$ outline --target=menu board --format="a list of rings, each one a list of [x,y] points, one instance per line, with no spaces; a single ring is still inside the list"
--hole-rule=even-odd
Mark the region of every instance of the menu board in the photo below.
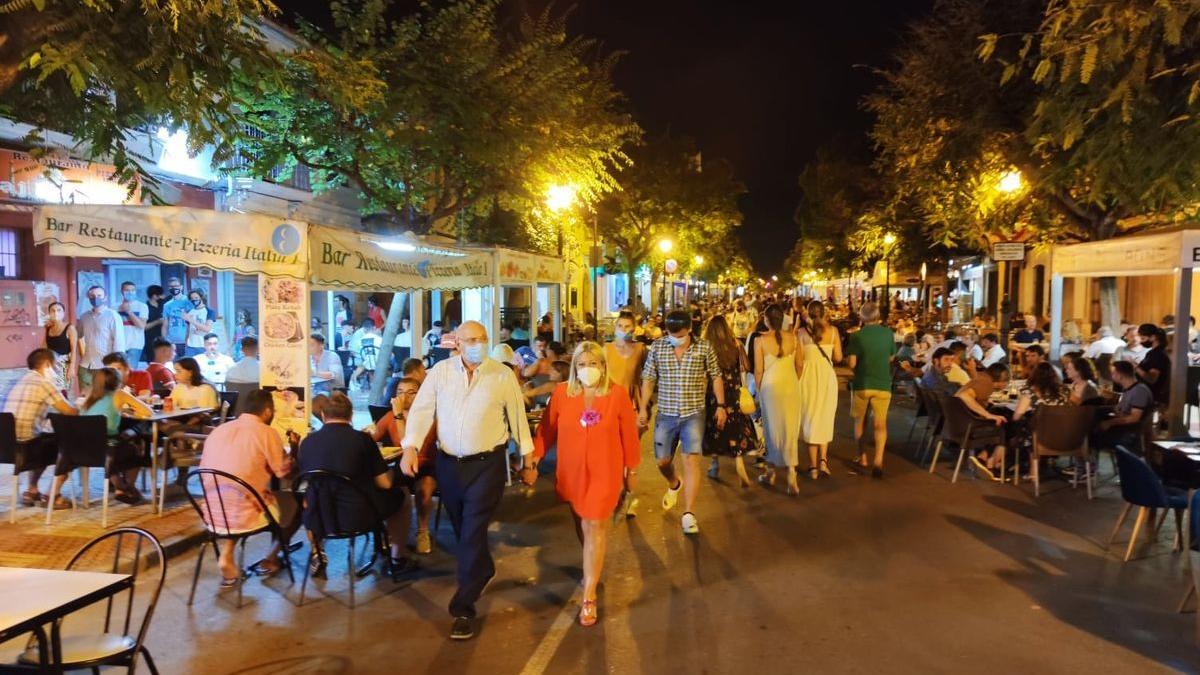
[[[303,319],[308,316],[309,289],[306,282],[288,278],[274,278],[259,274],[259,338],[260,383],[263,388],[273,392],[275,400],[275,415],[272,425],[285,439],[289,430],[302,437],[306,434],[309,426],[309,393],[310,385],[307,324]]]

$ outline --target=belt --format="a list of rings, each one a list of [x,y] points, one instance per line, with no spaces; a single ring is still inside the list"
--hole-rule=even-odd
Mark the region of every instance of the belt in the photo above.
[[[508,445],[507,441],[487,450],[459,457],[441,450],[440,453],[445,458],[458,463],[465,463],[477,461],[482,461],[491,457],[494,452],[505,450]]]

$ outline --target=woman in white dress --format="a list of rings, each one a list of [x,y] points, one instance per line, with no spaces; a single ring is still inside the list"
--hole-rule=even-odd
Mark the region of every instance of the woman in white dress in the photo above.
[[[841,341],[837,329],[828,323],[824,306],[820,301],[813,300],[807,307],[808,323],[798,331],[797,338],[799,345],[796,352],[796,367],[799,372],[799,394],[800,434],[803,441],[808,447],[810,462],[810,476],[814,481],[822,475],[830,475],[827,458],[828,444],[832,440],[838,400],[837,380],[833,365],[842,359]]]
[[[754,361],[755,382],[758,393],[768,462],[772,468],[759,479],[765,485],[774,486],[780,472],[786,475],[788,495],[797,495],[799,489],[795,471],[798,461],[800,409],[799,388],[795,357],[796,337],[783,329],[784,313],[780,306],[770,306],[765,313],[768,332],[755,338]]]

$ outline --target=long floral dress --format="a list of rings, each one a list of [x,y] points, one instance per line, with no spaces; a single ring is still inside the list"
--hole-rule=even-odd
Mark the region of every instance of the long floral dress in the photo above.
[[[723,429],[718,429],[716,421],[716,399],[711,386],[706,395],[706,422],[702,447],[704,455],[739,456],[757,448],[757,435],[751,418],[740,410],[738,405],[742,376],[740,365],[735,364],[734,368],[722,371],[722,377],[725,394],[724,400],[728,407],[726,424]]]

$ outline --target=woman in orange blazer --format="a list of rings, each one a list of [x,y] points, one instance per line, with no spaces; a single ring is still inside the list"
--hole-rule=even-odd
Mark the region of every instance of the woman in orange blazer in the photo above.
[[[560,498],[570,504],[583,548],[583,599],[579,616],[580,625],[589,626],[597,621],[596,593],[605,554],[609,524],[623,489],[630,492],[634,489],[636,469],[641,459],[639,436],[636,425],[637,415],[627,391],[610,383],[602,346],[593,342],[583,342],[576,347],[571,362],[569,379],[554,390],[535,437],[535,454],[539,460],[550,447],[557,447],[556,489]]]

